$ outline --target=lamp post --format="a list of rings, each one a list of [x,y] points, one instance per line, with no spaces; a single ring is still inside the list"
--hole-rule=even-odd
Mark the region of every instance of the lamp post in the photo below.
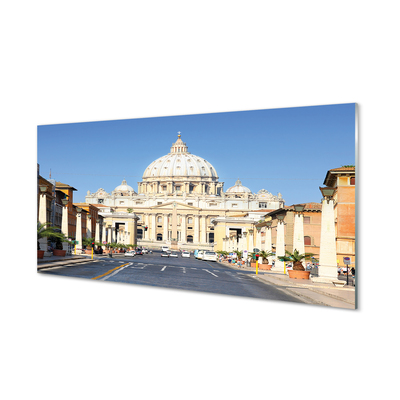
[[[320,187],[321,192],[324,197],[322,201],[321,230],[320,244],[319,271],[319,276],[314,278],[313,281],[327,283],[333,283],[338,282],[337,275],[337,265],[336,242],[334,212],[334,202],[333,197],[335,192],[335,188],[329,187]]]

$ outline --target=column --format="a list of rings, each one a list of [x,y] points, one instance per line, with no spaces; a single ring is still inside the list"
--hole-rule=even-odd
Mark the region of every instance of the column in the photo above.
[[[107,242],[106,229],[106,224],[104,220],[103,219],[102,230],[102,242]],[[102,246],[104,250],[105,247],[106,246]]]
[[[144,233],[143,238],[146,240],[150,239],[149,238],[149,232],[150,234],[149,227],[149,214],[145,213],[144,216],[145,227],[146,225],[148,228],[148,230],[146,231],[143,226],[143,235]]]
[[[201,243],[206,244],[207,242],[207,235],[206,237],[207,231],[207,227],[206,223],[207,219],[207,216],[203,215],[202,217],[201,215]]]
[[[321,229],[320,246],[320,252],[318,274],[318,278],[312,278],[313,281],[318,282],[330,283],[338,281],[337,276],[337,265],[336,242],[335,232],[334,211],[334,201],[324,199],[322,202]]]
[[[277,227],[276,250],[276,255],[275,266],[274,270],[283,271],[284,269],[284,262],[279,260],[278,256],[285,256],[285,251],[284,230],[284,225],[283,221],[278,221]]]
[[[63,205],[62,212],[62,216],[61,231],[67,238],[68,236],[68,203],[67,203]],[[69,247],[68,242],[63,242],[63,250],[68,250]]]
[[[79,208],[77,208],[76,221],[76,240],[78,243],[76,246],[76,250],[82,250],[82,216],[81,211],[83,211]]]
[[[198,244],[199,242],[199,215],[194,215],[194,236],[193,240],[195,244]]]
[[[164,214],[163,217],[163,240],[164,242],[168,241],[168,214]]]
[[[304,254],[305,252],[304,239],[304,235],[303,214],[299,213],[295,213],[294,218],[294,226],[293,247],[293,253],[296,248],[300,254]]]
[[[184,215],[181,215],[181,241],[182,243],[186,243],[186,237],[187,239],[186,232],[186,215],[182,214]]]
[[[100,242],[100,219],[96,219],[95,237],[95,241],[98,242]]]
[[[261,250],[261,229],[256,229],[256,246],[254,246],[260,250]]]
[[[40,193],[39,204],[39,212],[38,219],[41,224],[42,222],[42,224],[47,222],[47,215],[46,211],[47,203],[46,198],[46,194],[45,190],[44,193],[42,187],[39,189],[43,192]]]
[[[111,227],[111,236],[110,234],[111,242],[114,243],[115,243],[115,227]]]
[[[153,241],[156,241],[157,229],[156,215],[154,214],[152,215],[151,216],[151,236],[150,236]]]
[[[272,250],[272,229],[269,227],[266,228],[265,237],[265,251],[267,252],[271,252]]]
[[[89,238],[93,237],[91,236],[92,232],[91,231],[91,217],[88,213],[87,218],[86,224],[87,226],[86,233],[86,237]]]

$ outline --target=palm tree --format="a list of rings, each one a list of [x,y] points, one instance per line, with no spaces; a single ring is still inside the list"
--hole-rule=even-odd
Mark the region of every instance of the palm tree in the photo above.
[[[301,261],[303,259],[310,259],[313,255],[312,253],[308,253],[300,254],[299,253],[297,249],[295,249],[293,253],[288,252],[290,251],[285,251],[286,255],[287,256],[281,256],[279,257],[280,261],[293,262],[293,270],[301,271],[305,271],[305,269]]]
[[[259,252],[260,258],[261,256],[263,260],[263,264],[265,259],[267,264],[268,262],[268,257],[270,257],[274,255],[274,253],[267,251],[262,250],[262,251]]]
[[[66,238],[64,234],[59,232],[55,232],[55,230],[59,228],[57,228],[53,226],[48,226],[51,224],[49,223],[42,223],[38,222],[37,225],[37,241],[38,239],[37,246],[39,251],[40,249],[40,245],[39,240],[42,238],[46,237],[55,240],[66,241]]]

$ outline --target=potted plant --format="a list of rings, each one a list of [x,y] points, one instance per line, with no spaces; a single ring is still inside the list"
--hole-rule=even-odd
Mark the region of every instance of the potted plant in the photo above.
[[[293,253],[288,252],[290,251],[285,251],[286,255],[279,257],[280,261],[293,262],[293,269],[288,271],[290,278],[297,279],[309,279],[310,271],[306,271],[302,263],[302,259],[310,259],[314,254],[308,253],[300,254],[296,248]]]
[[[45,237],[55,240],[60,239],[61,241],[65,241],[66,239],[64,234],[59,232],[54,232],[57,228],[53,226],[50,226],[50,223],[42,223],[38,222],[37,225],[37,244],[38,258],[43,258],[44,254],[45,251],[40,249],[40,245],[39,240]]]
[[[265,251],[262,251],[258,254],[260,254],[260,257],[262,257],[262,262],[263,263],[259,264],[259,268],[265,270],[271,270],[272,266],[272,265],[268,263],[268,257],[270,257],[274,255],[274,253]]]
[[[62,243],[67,240],[65,239],[63,239],[58,237],[57,239],[56,237],[56,246],[54,250],[53,249],[53,254],[54,256],[58,256],[65,257],[66,253],[66,250],[63,249],[63,245]]]

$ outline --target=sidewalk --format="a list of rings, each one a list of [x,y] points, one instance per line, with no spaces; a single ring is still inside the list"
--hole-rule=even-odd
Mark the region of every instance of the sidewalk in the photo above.
[[[39,270],[41,269],[60,266],[86,262],[96,260],[92,260],[90,255],[67,255],[64,257],[52,256],[37,260],[37,269]]]
[[[319,283],[315,283],[310,280],[302,280],[292,279],[287,275],[279,271],[259,271],[257,276],[255,268],[235,266],[226,262],[217,262],[220,264],[236,270],[250,271],[254,273],[253,278],[257,279],[266,284],[273,285],[279,289],[289,292],[294,295],[299,297],[308,304],[312,304],[351,309],[355,309],[355,286],[336,287],[332,284]]]

